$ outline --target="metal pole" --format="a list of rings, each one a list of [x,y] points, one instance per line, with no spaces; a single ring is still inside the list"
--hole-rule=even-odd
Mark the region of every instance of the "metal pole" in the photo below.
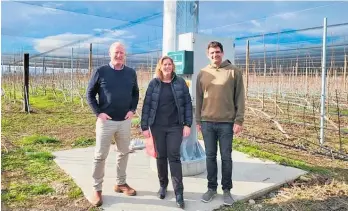
[[[320,130],[320,144],[323,145],[324,141],[324,126],[325,108],[325,103],[326,77],[326,49],[327,31],[327,18],[324,18],[323,35],[323,40],[322,59],[322,75],[321,98],[321,111]]]
[[[162,56],[166,56],[168,52],[177,50],[176,49],[176,43],[177,39],[176,34],[177,28],[176,30],[177,24],[177,5],[178,1],[176,0],[172,0],[174,1],[163,1],[164,5],[163,12],[163,27],[162,52]]]
[[[71,56],[71,102],[73,102],[73,49],[72,47]]]

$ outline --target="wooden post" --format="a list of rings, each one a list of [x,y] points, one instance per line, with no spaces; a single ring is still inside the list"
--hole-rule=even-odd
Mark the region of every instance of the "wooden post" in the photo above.
[[[278,72],[278,90],[277,94],[280,95],[281,91],[281,84],[283,84],[282,77],[282,67],[280,64]]]
[[[264,99],[264,95],[266,84],[266,71],[267,65],[265,61],[266,61],[265,56],[264,58],[264,75],[263,79],[264,77],[263,85],[263,89],[262,104],[262,110],[264,110],[265,104]]]
[[[264,110],[265,104],[264,99],[264,95],[266,84],[266,72],[267,68],[266,57],[266,51],[264,39],[264,34],[263,36],[264,52],[264,75],[263,80],[264,78],[263,83],[263,89],[262,104],[262,110]]]
[[[307,59],[306,57],[306,61],[305,76],[305,94],[307,98],[308,96],[308,64]]]
[[[72,47],[71,54],[71,79],[70,84],[71,82],[71,87],[69,88],[71,88],[70,92],[71,91],[70,95],[71,93],[71,102],[73,102],[73,84],[74,86],[73,79],[73,49]]]
[[[153,54],[151,54],[151,63],[150,74],[150,78],[152,78],[153,68]]]
[[[24,98],[23,107],[25,112],[29,113],[29,54],[27,53],[24,54],[23,71],[24,69],[23,74],[24,84],[23,88],[24,96],[23,94]]]
[[[344,89],[347,90],[347,84],[346,80],[347,76],[346,78],[347,66],[347,61],[348,63],[347,59],[347,55],[345,55],[344,60],[344,72],[343,77],[344,85]]]
[[[89,76],[91,76],[92,70],[92,64],[93,66],[92,59],[92,43],[90,43],[89,54]]]
[[[337,109],[338,125],[339,140],[339,144],[340,152],[343,152],[342,147],[341,131],[341,125],[340,116],[341,116],[340,114],[340,110],[338,96],[338,91],[337,89],[335,90],[336,94],[336,103]]]
[[[298,72],[298,57],[296,63],[296,64],[295,77],[296,75],[295,80],[297,80]]]
[[[246,65],[245,69],[246,73],[246,78],[245,93],[245,97],[247,100],[248,96],[248,84],[249,80],[248,82],[249,76],[248,78],[249,74],[249,40],[247,40],[246,53]]]

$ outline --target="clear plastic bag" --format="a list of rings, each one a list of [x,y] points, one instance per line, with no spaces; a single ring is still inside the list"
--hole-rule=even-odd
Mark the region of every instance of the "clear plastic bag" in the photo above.
[[[180,150],[181,154],[181,161],[189,161],[205,159],[206,156],[203,148],[196,138],[193,137],[195,136],[188,136],[190,137],[183,138],[183,139]]]
[[[131,140],[129,148],[131,150],[141,150],[145,148],[145,144],[143,140],[139,139],[134,139],[132,140]]]

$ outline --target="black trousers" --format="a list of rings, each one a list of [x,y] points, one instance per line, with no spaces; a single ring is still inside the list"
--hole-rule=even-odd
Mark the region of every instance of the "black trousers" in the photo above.
[[[156,125],[151,127],[151,131],[154,139],[155,146],[157,153],[157,159],[156,157],[157,164],[157,168],[159,181],[161,187],[168,187],[168,159],[170,168],[173,187],[175,194],[183,194],[183,184],[182,167],[180,157],[180,147],[182,142],[183,132],[183,128],[184,127],[180,126],[165,127]]]

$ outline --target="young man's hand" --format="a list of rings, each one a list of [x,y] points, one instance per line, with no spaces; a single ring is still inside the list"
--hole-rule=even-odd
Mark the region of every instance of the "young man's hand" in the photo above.
[[[239,135],[241,132],[243,128],[241,125],[235,124],[234,125],[233,130],[234,134]]]

